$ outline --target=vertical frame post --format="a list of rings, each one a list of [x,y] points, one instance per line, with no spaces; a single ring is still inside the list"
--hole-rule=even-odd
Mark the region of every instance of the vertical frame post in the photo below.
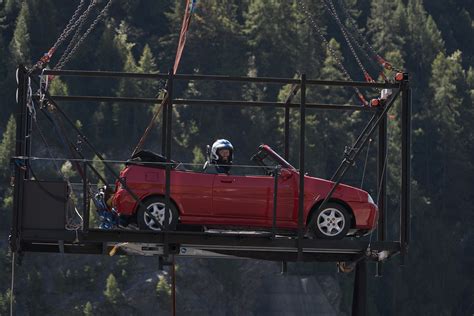
[[[377,163],[377,187],[379,191],[376,193],[378,197],[376,202],[378,206],[379,212],[378,224],[377,229],[377,241],[384,241],[386,237],[386,224],[385,222],[387,194],[386,185],[386,178],[387,170],[386,172],[387,150],[387,140],[388,142],[387,131],[388,126],[387,123],[387,115],[384,115],[384,117],[380,122],[378,129]],[[376,276],[382,276],[382,263],[377,261],[376,270]]]
[[[287,103],[285,106],[284,128],[284,157],[286,161],[289,161],[289,128],[290,130],[289,118],[290,110],[288,102]]]
[[[274,169],[274,188],[273,203],[273,207],[272,226],[272,232],[273,238],[275,237],[276,233],[276,226],[277,206],[278,186],[278,181],[281,167],[280,165],[276,165]]]
[[[87,174],[87,168],[88,164],[86,160],[84,160],[83,165],[83,230],[84,232],[88,232],[89,228],[89,216],[90,218],[88,203],[89,197],[88,193]]]
[[[162,145],[161,151],[163,156],[166,156],[166,145],[167,137],[166,139],[167,129],[167,121],[168,109],[168,105],[166,102],[163,106],[162,111],[162,122],[161,141],[161,147]],[[169,96],[166,93],[165,98]]]
[[[306,121],[305,117],[306,101],[306,75],[302,73],[301,77],[300,106],[300,142],[299,165],[299,193],[298,216],[298,260],[303,260],[302,243],[304,236],[303,218],[304,216],[304,182],[305,170],[304,166],[305,160],[305,127]]]
[[[170,71],[169,74],[167,89],[166,115],[166,171],[165,194],[165,213],[163,226],[164,230],[168,230],[169,223],[170,201],[170,196],[171,156],[171,149],[172,131],[171,127],[172,117],[173,95],[173,80],[174,76],[172,71]]]
[[[15,156],[30,156],[29,135],[28,136],[29,129],[28,125],[29,117],[30,116],[27,108],[28,79],[27,70],[22,64],[17,69],[17,98],[18,108],[16,118],[16,139]],[[22,167],[19,162],[15,162],[15,177],[14,200],[10,244],[12,252],[19,252],[21,249],[21,223],[22,221],[24,180],[28,178],[28,172],[29,160],[26,158]]]
[[[360,261],[356,265],[354,284],[353,299],[352,306],[352,316],[363,316],[367,315],[367,264],[365,259]]]
[[[408,74],[404,74],[404,80],[402,84],[402,109],[401,114],[402,136],[402,148],[401,152],[402,164],[401,190],[402,194],[401,198],[400,223],[401,262],[403,266],[404,263],[404,256],[406,252],[410,237],[410,195],[411,162],[410,158],[411,154],[411,90],[409,86]]]

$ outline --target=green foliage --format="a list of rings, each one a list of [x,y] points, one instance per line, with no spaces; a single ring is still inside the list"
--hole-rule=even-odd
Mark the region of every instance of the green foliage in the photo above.
[[[394,51],[401,50],[405,41],[404,36],[406,22],[405,18],[406,14],[405,6],[401,0],[389,1],[375,0],[371,2],[370,18],[368,21],[368,31],[370,35],[371,33],[373,46],[380,52],[384,54],[390,51]]]
[[[93,310],[94,312],[92,304],[88,301],[84,306],[83,313],[84,316],[92,316],[94,315]]]
[[[192,162],[194,164],[205,164],[203,163],[207,160],[205,156],[202,152],[200,148],[196,146],[195,146],[193,150],[193,154],[194,158]]]
[[[406,11],[408,29],[406,51],[410,53],[410,59],[415,70],[421,73],[429,70],[432,62],[438,53],[444,51],[444,42],[435,22],[432,17],[428,15],[424,8],[421,0],[409,0]],[[421,77],[417,80],[424,80]]]
[[[163,302],[169,302],[169,299],[171,295],[171,287],[164,275],[160,275],[156,286],[156,294],[162,303]]]
[[[65,177],[69,179],[75,177],[77,174],[74,168],[72,163],[69,161],[65,161],[61,167],[61,172],[64,176]]]
[[[28,4],[25,0],[22,4],[20,12],[17,19],[12,41],[11,40],[10,46],[10,50],[13,57],[15,63],[28,63],[30,59],[30,51],[29,46],[30,36],[28,30],[28,22],[30,15]]]
[[[49,87],[48,87],[50,95],[69,95],[68,85],[59,78],[54,78],[54,80],[50,81]]]
[[[102,178],[107,179],[104,162],[103,162],[99,159],[97,155],[94,155],[92,165],[95,170],[100,174]],[[93,179],[97,181],[97,187],[101,187],[108,184],[109,183],[103,183],[94,173],[93,178]],[[105,155],[101,155],[106,159],[107,159]]]
[[[12,114],[9,119],[0,144],[0,181],[5,183],[10,179],[7,179],[10,174],[10,161],[11,157],[15,155],[16,124],[15,119]]]
[[[11,292],[9,288],[8,291],[7,289],[3,295],[0,291],[0,315],[8,315],[10,311],[11,296]],[[13,304],[17,303],[16,302],[15,298],[13,298]]]
[[[108,302],[113,305],[117,304],[119,301],[123,296],[123,295],[118,285],[118,283],[114,275],[111,272],[108,277],[106,281],[106,288],[104,292],[105,297]]]

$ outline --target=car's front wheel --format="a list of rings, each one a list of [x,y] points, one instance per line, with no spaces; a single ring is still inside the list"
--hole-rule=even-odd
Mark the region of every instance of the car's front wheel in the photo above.
[[[349,213],[345,207],[339,204],[333,202],[329,202],[322,209],[312,215],[312,225],[311,229],[316,237],[324,239],[341,239],[348,233],[350,226],[350,217]]]
[[[165,220],[165,209],[166,209],[164,197],[155,197],[148,199],[143,202],[144,207],[140,206],[137,215],[137,222],[140,230],[149,230],[162,231],[164,226]],[[178,222],[178,212],[176,208],[171,201],[170,206],[168,213],[168,230],[175,230]],[[152,217],[144,210],[147,209],[149,213],[153,215]],[[160,222],[158,223],[154,220],[156,219]]]

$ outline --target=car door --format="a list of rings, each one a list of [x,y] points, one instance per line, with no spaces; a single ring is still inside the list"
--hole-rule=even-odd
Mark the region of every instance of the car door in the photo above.
[[[175,199],[181,211],[182,216],[186,219],[193,219],[189,217],[207,217],[212,215],[212,188],[215,176],[215,174],[210,174],[187,171],[173,171],[171,180],[172,188],[172,195]]]
[[[235,225],[247,223],[267,226],[271,225],[273,216],[273,205],[274,177],[270,176],[239,176],[223,174],[217,174],[214,180],[213,191],[213,215],[216,217],[236,220]],[[292,218],[292,214],[295,201],[295,188],[292,179],[284,179],[279,176],[278,183],[277,216],[277,221],[290,221]]]

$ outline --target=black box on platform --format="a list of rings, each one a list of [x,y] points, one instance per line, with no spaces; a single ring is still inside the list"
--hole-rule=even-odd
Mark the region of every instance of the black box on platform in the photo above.
[[[66,213],[68,194],[67,182],[38,181],[28,180],[24,182],[24,192],[22,222],[22,229],[47,230],[64,230],[66,219]]]

